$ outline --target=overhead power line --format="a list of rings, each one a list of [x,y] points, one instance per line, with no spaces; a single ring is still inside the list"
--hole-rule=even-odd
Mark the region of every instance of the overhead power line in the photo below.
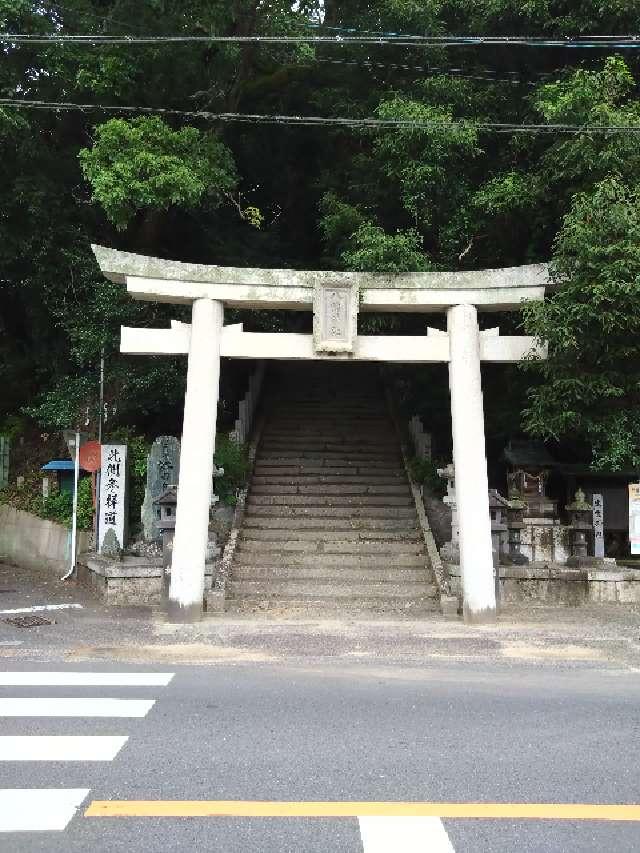
[[[166,116],[192,118],[225,123],[242,123],[260,125],[282,125],[384,129],[431,129],[472,128],[482,131],[502,133],[549,133],[572,134],[588,133],[603,134],[627,134],[640,135],[640,125],[610,125],[536,124],[506,123],[465,120],[439,121],[412,119],[367,117],[363,118],[231,113],[136,106],[115,106],[13,99],[0,99],[0,107],[53,111],[93,111],[126,114],[146,114]]]
[[[461,67],[423,66],[404,63],[397,63],[375,62],[367,60],[347,60],[323,58],[317,58],[313,61],[320,64],[341,65],[367,69],[394,70],[413,72],[419,72],[424,76],[453,76],[460,79],[475,80],[486,82],[502,82],[517,85],[537,86],[539,82],[554,77],[552,73],[540,73],[536,75],[536,80],[524,80],[519,72],[511,72],[507,71],[497,72],[490,70],[478,70],[473,74],[469,73],[469,69],[465,69]]]
[[[0,42],[7,44],[74,44],[91,46],[114,45],[187,44],[236,43],[348,45],[392,45],[410,47],[421,46],[532,47],[619,49],[640,49],[640,37],[631,35],[578,38],[554,38],[519,36],[473,36],[451,35],[434,36],[428,35],[332,36],[316,35],[285,36],[255,35],[176,35],[154,36],[91,34],[75,35],[53,34],[49,35],[5,33],[0,33]]]

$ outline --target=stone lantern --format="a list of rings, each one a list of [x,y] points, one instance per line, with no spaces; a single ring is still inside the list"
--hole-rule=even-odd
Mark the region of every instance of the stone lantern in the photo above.
[[[451,537],[450,541],[446,542],[440,550],[440,553],[443,560],[454,563],[459,562],[459,528],[455,487],[455,469],[453,463],[450,463],[444,468],[437,469],[438,476],[447,481],[447,493],[442,499],[444,504],[450,508],[451,512]]]
[[[155,523],[162,535],[163,573],[163,592],[166,598],[169,592],[172,552],[176,518],[177,496],[177,486],[170,486],[153,502],[159,510]]]
[[[593,524],[592,516],[593,512],[592,504],[588,502],[582,489],[578,489],[575,494],[574,501],[565,507],[569,515],[571,535],[571,545],[572,555],[568,563],[578,563],[580,559],[588,556],[588,541],[587,534],[592,530]]]
[[[511,563],[518,565],[525,565],[529,563],[528,557],[521,553],[521,533],[524,526],[524,514],[527,507],[526,503],[519,494],[512,492],[509,497],[507,513],[508,545],[509,546],[508,557]]]
[[[508,529],[506,521],[506,517],[509,503],[496,489],[489,489],[489,505],[491,524],[492,542],[496,563],[499,564],[501,555],[505,551],[504,544]]]

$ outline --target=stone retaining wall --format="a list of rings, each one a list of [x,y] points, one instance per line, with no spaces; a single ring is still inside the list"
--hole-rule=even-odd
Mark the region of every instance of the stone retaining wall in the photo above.
[[[500,566],[500,600],[505,604],[521,603],[536,603],[550,605],[576,606],[601,603],[640,604],[640,570],[609,570],[582,568],[571,569],[564,566],[543,564],[524,566]],[[453,593],[457,595],[461,593],[459,565],[449,564],[448,568]]]
[[[69,529],[63,525],[39,517],[6,504],[0,504],[0,558],[14,565],[27,569],[45,569],[61,575],[69,570]],[[85,531],[78,531],[78,552],[85,551],[89,546],[89,533]]]
[[[162,558],[125,556],[121,559],[115,559],[92,553],[86,553],[79,556],[77,574],[78,582],[85,586],[107,605],[132,606],[138,605],[161,606],[164,598]],[[210,563],[205,566],[205,591],[210,590],[214,564]]]

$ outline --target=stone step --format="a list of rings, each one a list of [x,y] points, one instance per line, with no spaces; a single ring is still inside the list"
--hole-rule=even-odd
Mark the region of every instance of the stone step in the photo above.
[[[274,580],[260,581],[243,580],[239,581],[231,579],[227,584],[226,588],[231,598],[248,595],[267,595],[279,598],[283,596],[308,596],[333,597],[337,599],[380,598],[397,598],[410,599],[414,597],[431,597],[436,595],[436,586],[421,582],[411,582],[403,583],[391,582],[323,581],[315,580]]]
[[[378,555],[351,553],[329,553],[301,554],[289,553],[285,555],[275,553],[246,551],[242,550],[237,552],[237,565],[247,567],[257,566],[262,567],[287,567],[293,571],[297,568],[307,568],[321,570],[332,568],[347,568],[369,570],[382,567],[391,568],[418,568],[425,569],[425,556],[420,554],[385,554],[383,561]]]
[[[400,598],[386,599],[378,597],[374,598],[336,599],[330,596],[325,598],[315,595],[305,597],[295,596],[284,596],[273,598],[260,595],[245,595],[240,598],[227,600],[225,609],[229,614],[272,613],[278,617],[287,616],[298,618],[309,617],[324,618],[348,613],[352,617],[366,619],[372,616],[415,619],[439,612],[438,599],[427,596],[412,598]]]
[[[344,430],[349,424],[360,423],[368,429],[391,429],[391,422],[385,412],[348,412],[339,407],[333,412],[328,412],[320,407],[316,410],[304,412],[294,410],[290,411],[279,409],[268,414],[265,419],[265,426],[271,429],[302,429],[308,425],[317,430],[333,429]]]
[[[345,454],[364,453],[381,454],[379,453],[397,454],[398,450],[397,442],[388,440],[365,441],[363,437],[358,441],[354,441],[352,436],[351,440],[342,440],[312,439],[308,437],[292,438],[284,438],[279,436],[278,438],[264,437],[260,445],[260,451],[271,453],[285,451],[301,450],[305,453],[317,453],[321,455],[327,452]]]
[[[397,451],[399,446],[397,441],[386,433],[370,434],[363,433],[356,424],[347,434],[328,432],[309,436],[302,431],[285,433],[280,431],[276,434],[263,433],[260,447],[274,447],[278,449],[283,446],[287,449],[312,449],[317,448],[322,452],[327,451],[344,450],[348,451],[362,449]]]
[[[298,455],[285,456],[281,453],[277,456],[260,453],[256,460],[256,468],[260,471],[264,468],[288,468],[297,467],[309,469],[320,469],[324,468],[343,469],[337,473],[343,473],[345,469],[354,469],[364,466],[369,474],[373,471],[402,470],[399,458],[395,457],[381,457],[375,458],[346,456],[342,458],[337,454],[332,455],[326,454],[322,457]]]
[[[323,521],[322,527],[292,527],[293,520],[287,520],[286,530],[271,526],[267,527],[246,525],[243,526],[239,543],[254,544],[258,547],[267,547],[272,544],[278,545],[282,542],[297,543],[313,543],[314,548],[321,542],[326,548],[331,544],[369,543],[373,546],[387,548],[396,543],[408,547],[422,547],[422,542],[416,526],[409,529],[401,529],[402,525],[395,523],[393,529],[384,528],[372,529],[327,529],[327,522]],[[260,519],[259,522],[273,521],[270,519]]]
[[[277,517],[285,521],[291,518],[312,518],[317,520],[330,518],[353,519],[416,519],[416,511],[414,506],[337,506],[291,506],[277,505],[273,506],[251,505],[246,517],[256,518],[265,516],[272,517]]]
[[[364,465],[344,466],[340,467],[333,465],[324,466],[320,465],[262,465],[258,459],[255,468],[254,478],[269,477],[363,477],[406,478],[406,472],[400,466],[392,467],[387,467]]]
[[[263,435],[283,435],[301,438],[307,435],[314,437],[335,436],[344,436],[348,438],[353,438],[352,427],[355,422],[363,434],[375,437],[381,436],[390,437],[395,433],[392,423],[388,421],[382,421],[378,424],[365,424],[360,420],[352,421],[344,418],[329,425],[312,416],[295,422],[290,419],[283,419],[276,423],[273,419],[264,421]]]
[[[383,475],[354,475],[349,472],[342,475],[325,476],[312,474],[292,476],[288,475],[281,476],[275,475],[255,475],[252,479],[252,488],[270,486],[286,486],[303,489],[314,489],[334,486],[338,485],[345,488],[349,487],[369,489],[394,488],[409,488],[407,483],[401,472],[387,476]]]
[[[431,573],[426,570],[424,566],[420,568],[393,568],[365,569],[351,566],[335,567],[320,566],[316,567],[292,567],[288,565],[276,566],[258,566],[241,564],[233,567],[232,582],[283,582],[287,581],[296,582],[310,581],[331,583],[340,582],[375,584],[379,583],[418,584],[423,588],[425,584],[432,580]]]
[[[305,460],[340,461],[349,464],[366,461],[373,463],[386,462],[390,461],[397,465],[400,458],[400,453],[397,447],[390,449],[385,448],[350,450],[325,450],[303,447],[292,447],[288,449],[284,447],[280,449],[260,448],[258,454],[258,458],[263,465],[266,460],[292,460],[300,459]],[[291,465],[297,462],[292,461]]]
[[[400,482],[392,485],[385,484],[381,485],[340,483],[330,484],[314,484],[300,483],[296,484],[274,483],[264,483],[253,480],[250,491],[251,496],[273,496],[277,495],[288,496],[329,496],[333,495],[350,496],[411,496],[408,484]]]
[[[362,415],[354,416],[344,412],[327,417],[319,413],[310,413],[303,416],[290,414],[285,416],[279,412],[273,412],[265,416],[264,429],[271,432],[295,432],[303,428],[316,433],[325,433],[328,429],[333,433],[344,433],[352,423],[359,423],[365,430],[375,433],[393,433],[394,429],[393,423],[388,417],[378,414],[367,416]]]
[[[424,546],[419,540],[411,541],[393,541],[378,540],[373,542],[342,538],[328,540],[324,538],[307,539],[257,538],[248,538],[245,530],[238,541],[236,554],[250,555],[255,554],[307,554],[321,556],[336,554],[345,555],[368,555],[381,558],[393,555],[422,555],[424,561]],[[348,534],[338,534],[343,537]]]
[[[339,414],[343,409],[347,411],[369,411],[386,414],[386,402],[380,397],[374,397],[370,396],[359,399],[352,398],[349,394],[329,396],[318,395],[312,399],[300,399],[284,395],[280,398],[272,398],[268,401],[275,412],[291,411],[296,412],[311,410]]]
[[[413,500],[407,490],[407,495],[346,495],[334,490],[334,494],[256,494],[252,490],[249,494],[247,505],[250,512],[253,508],[270,506],[301,507],[405,507],[410,506],[415,507]]]
[[[263,514],[245,515],[244,526],[247,530],[251,528],[262,529],[266,528],[292,532],[296,530],[321,530],[327,533],[332,531],[341,532],[393,531],[398,537],[415,534],[418,528],[415,513],[413,517],[401,518],[397,517],[389,518],[367,516],[363,518],[353,517],[347,519],[342,511],[334,517],[307,517],[303,515],[287,516],[275,516]]]

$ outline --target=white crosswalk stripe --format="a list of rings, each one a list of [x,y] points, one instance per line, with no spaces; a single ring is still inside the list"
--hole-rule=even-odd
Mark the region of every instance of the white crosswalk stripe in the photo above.
[[[411,816],[407,817],[368,816],[358,818],[364,853],[455,853],[441,820],[436,817]]]
[[[141,687],[168,686],[173,677],[173,673],[111,672],[45,671],[14,671],[10,672],[0,672],[0,686],[102,686]]]
[[[0,788],[0,833],[31,831],[60,831],[65,829],[90,792],[90,788],[61,788]],[[0,735],[0,772],[5,774],[10,762],[106,762],[114,759],[128,740],[128,735],[39,735]],[[92,718],[144,718],[157,700],[114,696],[106,697],[76,696],[53,697],[45,696],[0,697],[0,718],[81,718],[89,722]],[[136,672],[41,671],[8,671],[0,673],[0,687],[33,688],[61,687],[80,688],[135,688],[166,687],[171,681],[174,673]]]
[[[118,753],[127,740],[128,736],[0,736],[0,761],[111,761]]]
[[[0,832],[38,831],[49,830],[64,830],[91,789],[0,789]]]
[[[46,697],[40,698],[22,697],[20,698],[0,698],[0,717],[144,717],[155,704],[155,700],[145,700],[110,698],[56,698]]]

